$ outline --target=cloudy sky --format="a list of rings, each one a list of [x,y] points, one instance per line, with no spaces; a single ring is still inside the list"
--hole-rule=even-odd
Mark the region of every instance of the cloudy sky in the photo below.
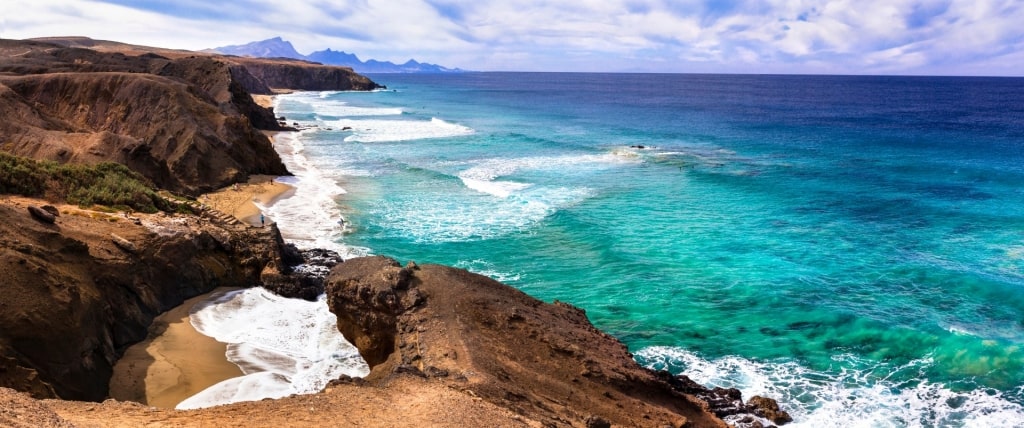
[[[360,58],[403,62],[410,59],[473,70],[770,73],[992,75],[1024,76],[1024,0],[685,0],[367,0],[2,0],[0,7],[0,38],[24,38],[61,35],[75,35],[171,48],[200,49],[244,43],[280,36],[292,42],[301,54],[328,48],[359,54]]]

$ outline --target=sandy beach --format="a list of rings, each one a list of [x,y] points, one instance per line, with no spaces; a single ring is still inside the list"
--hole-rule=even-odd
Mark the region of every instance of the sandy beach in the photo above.
[[[226,345],[196,331],[189,321],[189,311],[196,304],[216,294],[234,290],[229,288],[219,288],[211,293],[195,297],[157,317],[150,328],[150,336],[144,341],[130,347],[115,366],[110,385],[110,394],[114,399],[140,402],[154,407],[173,408],[181,401],[221,381],[242,375],[241,370],[225,358]]]
[[[269,108],[273,107],[274,99],[274,95],[267,95],[253,94],[252,97],[255,103],[260,106],[265,108]]]
[[[228,187],[200,196],[199,201],[217,210],[232,215],[242,221],[254,226],[261,226],[260,216],[261,212],[254,202],[269,205],[294,191],[294,187],[274,181],[275,176],[255,175],[246,183]],[[265,217],[265,223],[269,224],[272,220]]]

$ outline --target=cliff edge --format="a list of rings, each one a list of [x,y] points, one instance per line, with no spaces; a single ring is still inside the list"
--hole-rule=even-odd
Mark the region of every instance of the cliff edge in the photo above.
[[[244,180],[251,174],[288,175],[268,137],[259,130],[283,130],[272,110],[256,105],[250,94],[270,94],[276,87],[297,90],[366,90],[378,87],[375,83],[344,68],[323,66],[300,61],[247,59],[155,49],[145,52],[142,47],[74,38],[39,41],[0,40],[0,115],[0,150],[21,156],[67,163],[92,164],[107,161],[121,163],[145,176],[157,187],[193,196]]]
[[[545,303],[489,278],[460,269],[436,265],[402,267],[396,261],[379,256],[349,260],[333,268],[326,285],[329,307],[338,317],[339,330],[354,344],[372,368],[365,381],[370,387],[387,383],[396,376],[411,375],[466,393],[545,426],[625,426],[722,427],[727,426],[718,416],[746,415],[751,426],[774,416],[743,402],[735,390],[708,390],[681,376],[677,377],[640,367],[622,343],[592,326],[583,310],[561,302]]]

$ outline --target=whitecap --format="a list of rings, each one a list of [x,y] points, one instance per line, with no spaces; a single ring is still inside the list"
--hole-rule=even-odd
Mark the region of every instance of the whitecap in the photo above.
[[[624,159],[612,153],[608,154],[510,158],[495,158],[476,161],[475,165],[458,173],[460,179],[467,188],[502,198],[506,198],[515,193],[530,187],[534,184],[507,180],[497,180],[497,178],[514,174],[524,170],[562,170],[569,167],[580,169],[585,167],[589,164],[598,166],[620,164],[626,162],[635,164],[635,159]]]
[[[468,127],[436,118],[427,121],[423,120],[352,119],[343,119],[335,121],[325,121],[327,125],[340,129],[349,128],[351,135],[345,137],[344,141],[349,142],[374,143],[407,141],[425,139],[446,138],[464,136],[474,134],[474,130]]]
[[[837,374],[812,370],[793,362],[759,362],[739,357],[725,357],[714,360],[706,360],[684,349],[672,347],[647,347],[636,352],[636,356],[649,367],[656,369],[671,369],[675,372],[681,372],[700,384],[711,387],[733,387],[741,390],[745,398],[760,395],[774,398],[795,420],[786,427],[907,426],[1019,427],[1024,418],[1024,407],[993,390],[977,389],[964,392],[955,391],[944,385],[921,380],[912,383],[895,380],[896,376],[878,376],[879,371],[892,374],[905,371],[916,374],[933,363],[928,359],[916,360],[899,367],[888,368],[847,355],[835,356],[834,361],[846,367]]]
[[[479,259],[473,260],[460,260],[453,266],[460,268],[482,275],[486,276],[503,283],[515,282],[521,280],[521,275],[518,273],[499,270],[493,263]]]

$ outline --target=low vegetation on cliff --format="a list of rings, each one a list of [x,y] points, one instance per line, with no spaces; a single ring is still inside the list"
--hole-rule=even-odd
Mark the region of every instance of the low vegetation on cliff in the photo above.
[[[174,212],[184,209],[180,204],[172,203],[160,196],[145,180],[141,175],[120,164],[105,162],[94,165],[68,164],[60,164],[50,161],[37,161],[0,152],[0,194],[13,194],[31,197],[46,197],[86,207],[97,205],[105,206],[120,210],[130,209],[136,211],[151,213],[162,211]]]

